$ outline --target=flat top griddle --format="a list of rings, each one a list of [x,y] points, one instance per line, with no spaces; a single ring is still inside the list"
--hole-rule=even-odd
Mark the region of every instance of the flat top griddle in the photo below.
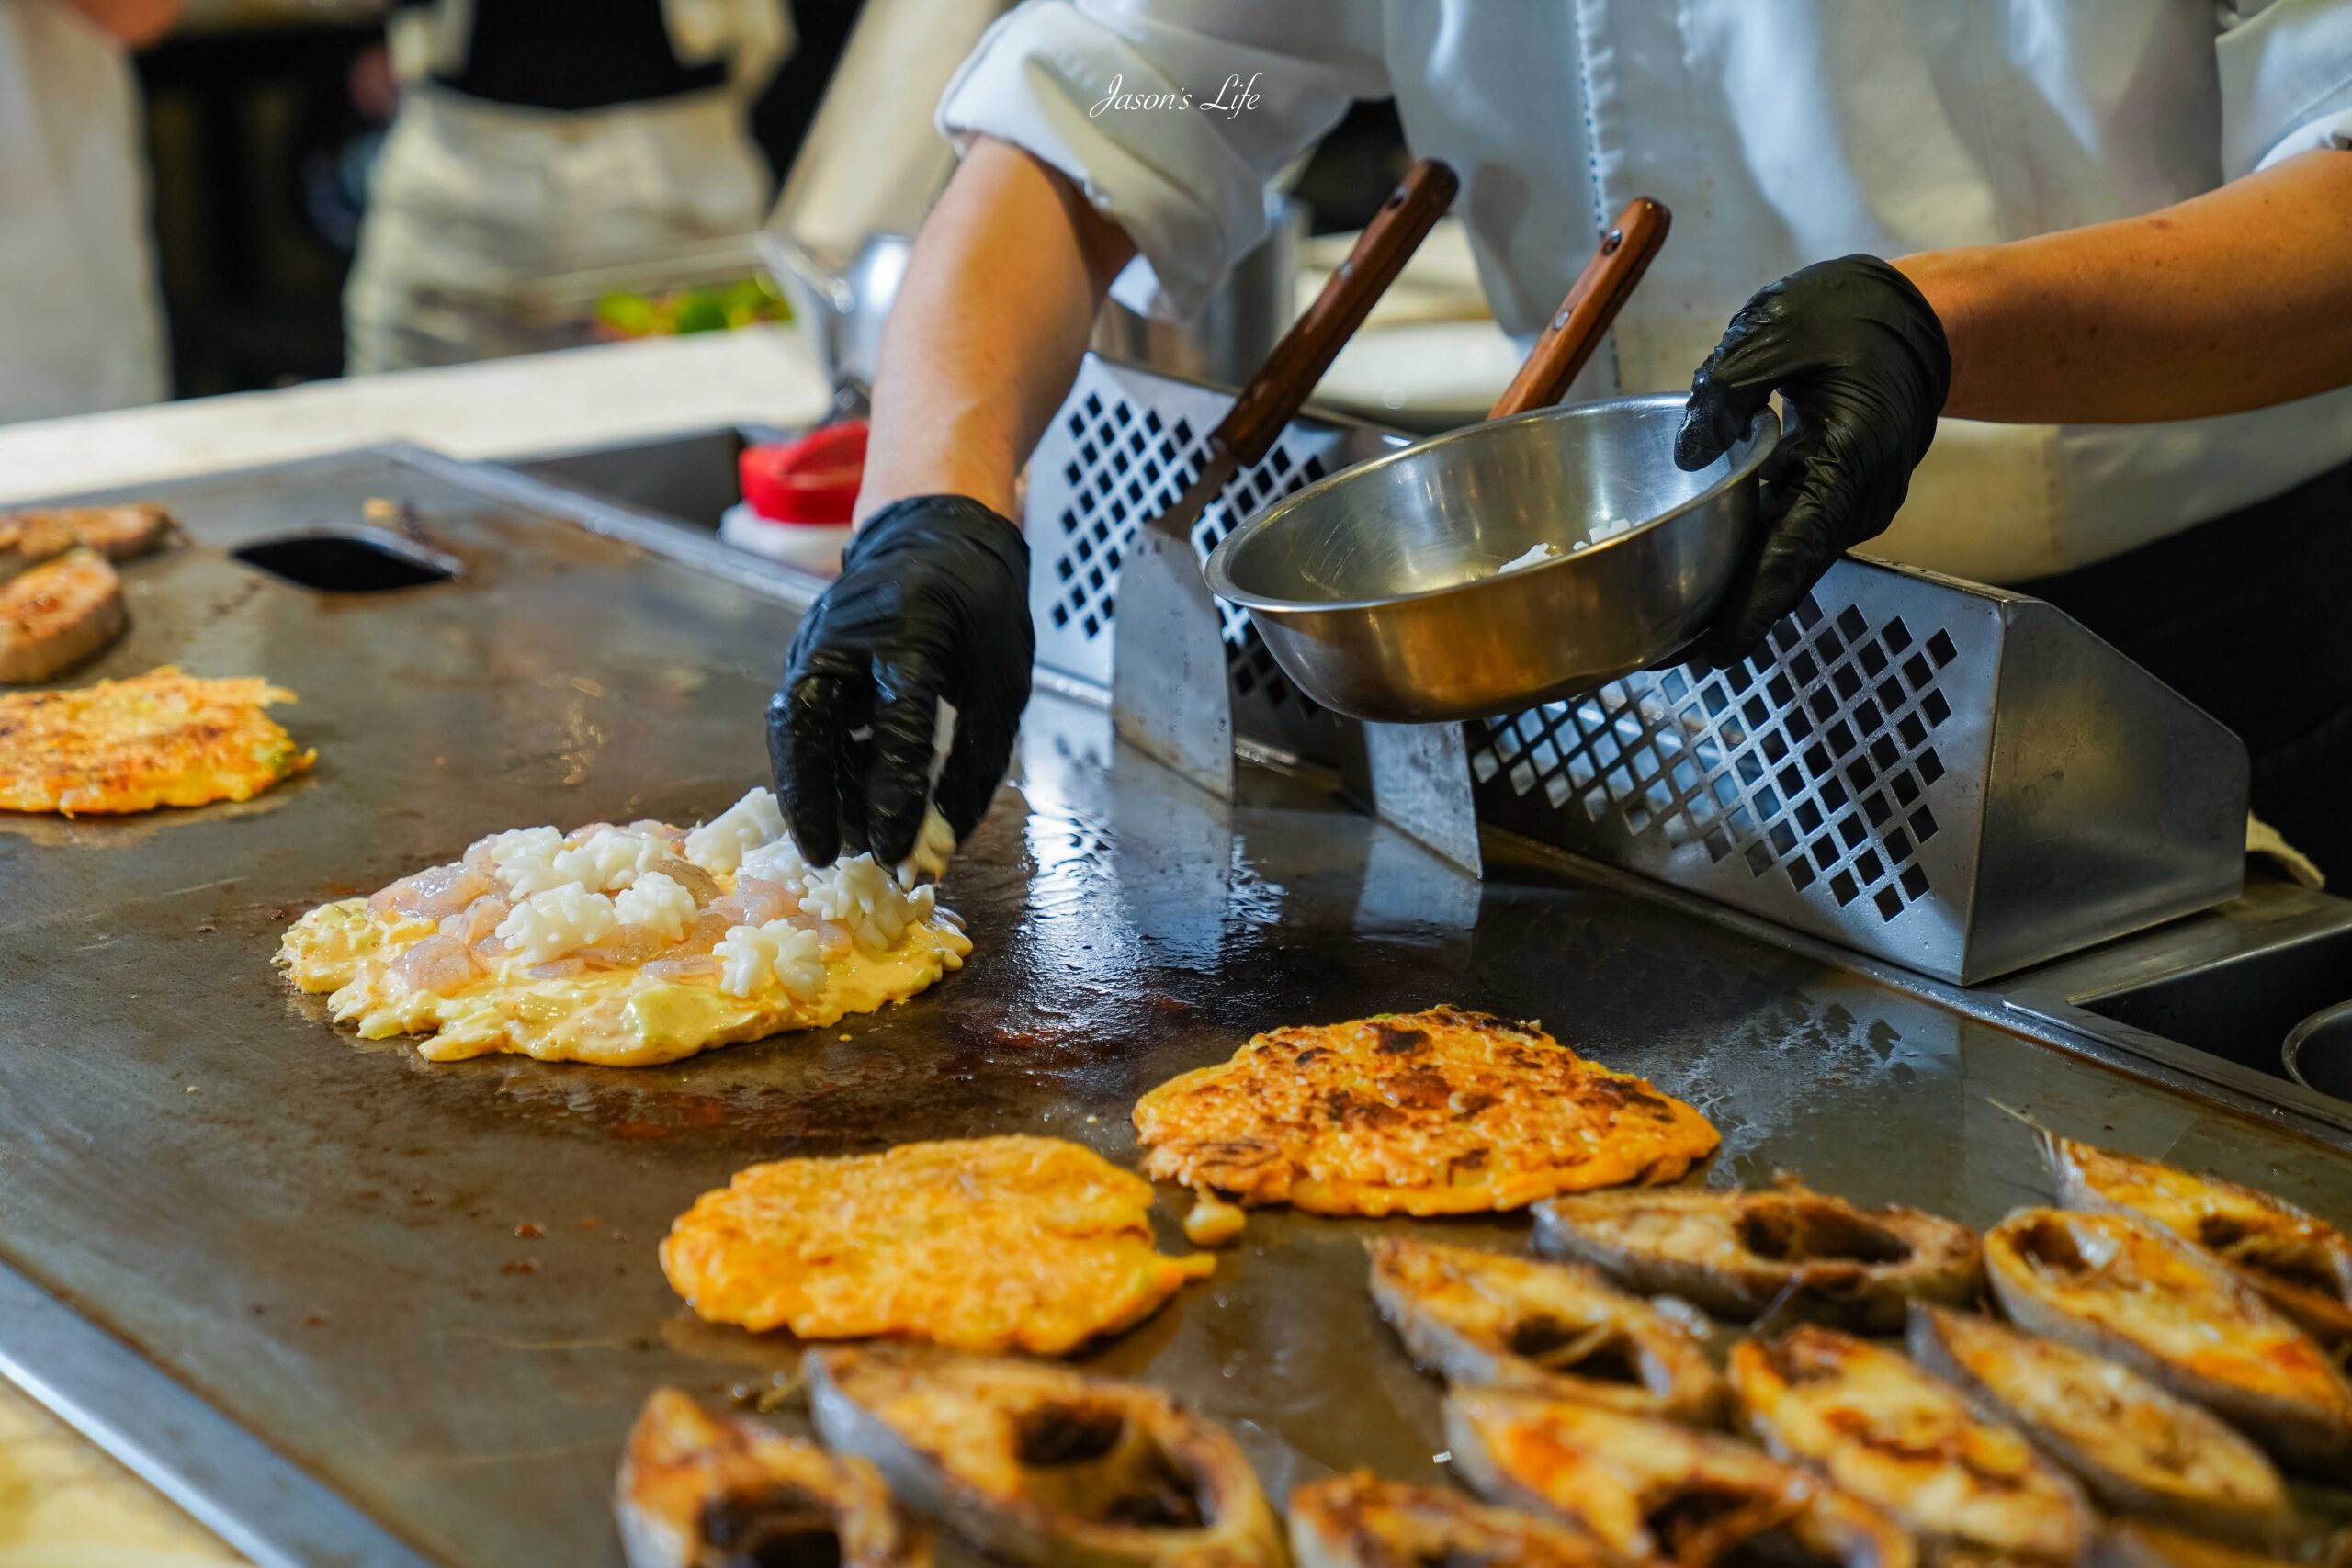
[[[2312,1144],[1713,924],[1498,853],[1479,885],[1305,783],[1254,770],[1229,808],[1110,745],[1106,715],[1041,694],[1023,736],[1022,775],[946,881],[978,947],[962,975],[887,1013],[639,1072],[498,1058],[432,1067],[401,1042],[360,1043],[285,987],[269,962],[281,928],[315,902],[366,891],[514,825],[705,816],[764,775],[760,716],[795,613],[773,596],[569,523],[581,502],[419,454],[374,452],[142,491],[181,509],[195,544],[128,568],[131,633],[81,679],[178,662],[197,674],[266,674],[301,694],[280,716],[321,757],[315,772],[252,803],[110,821],[0,818],[0,1256],[274,1450],[282,1493],[322,1484],[357,1510],[297,1542],[257,1529],[247,1549],[302,1561],[431,1559],[453,1563],[617,1562],[607,1498],[621,1438],[647,1392],[664,1381],[712,1396],[789,1365],[793,1345],[696,1325],[661,1279],[653,1248],[673,1215],[749,1161],[1012,1130],[1062,1135],[1131,1163],[1134,1098],[1268,1026],[1452,1002],[1542,1021],[1567,1043],[1694,1100],[1725,1134],[1716,1181],[1763,1181],[1783,1168],[1863,1202],[1908,1201],[1981,1225],[2047,1192],[2024,1115],[2057,1130],[2219,1170],[2340,1219],[2352,1214],[2352,1164]],[[1262,1213],[1206,1283],[1089,1361],[1154,1381],[1232,1425],[1273,1490],[1357,1464],[1419,1480],[1440,1474],[1436,1394],[1376,1324],[1362,1287],[1366,1224]],[[377,594],[325,595],[258,573],[227,549],[289,528],[355,524],[364,497],[405,500],[430,542],[464,565],[455,581]],[[1464,1241],[1515,1244],[1522,1220],[1383,1224]],[[176,1427],[130,1435],[152,1461],[202,1437]],[[0,1360],[33,1319],[0,1317]]]

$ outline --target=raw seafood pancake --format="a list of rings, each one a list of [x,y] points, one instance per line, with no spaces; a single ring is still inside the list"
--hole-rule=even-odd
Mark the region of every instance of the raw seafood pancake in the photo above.
[[[829,1456],[814,1444],[735,1415],[715,1419],[677,1389],[661,1388],[650,1397],[628,1438],[618,1479],[616,1506],[629,1568],[708,1568],[715,1563],[831,1562],[842,1568],[927,1568],[933,1560],[928,1540],[899,1520],[881,1477],[864,1461]]]
[[[141,676],[80,688],[0,695],[0,809],[106,815],[248,799],[314,761],[315,752],[302,749],[262,709],[295,700],[293,694],[258,678],[202,679],[166,666]]]
[[[1250,1463],[1227,1432],[1149,1387],[1088,1376],[1060,1366],[884,1348],[813,1348],[804,1359],[814,1425],[832,1450],[874,1463],[900,1502],[1000,1562],[1117,1568],[1276,1568],[1284,1562],[1276,1524]]]
[[[1182,1075],[1147,1094],[1133,1111],[1151,1177],[1231,1194],[1247,1205],[1289,1202],[1315,1213],[1432,1214],[1513,1209],[1552,1193],[1678,1179],[1717,1146],[1719,1134],[1694,1109],[1637,1077],[1587,1061],[1538,1029],[1444,1006],[1417,1014],[1389,1014],[1336,1025],[1280,1029],[1256,1037],[1227,1062]]]
[[[1148,1218],[1154,1196],[1149,1184],[1074,1144],[1041,1137],[1012,1135],[905,1145],[876,1156],[783,1160],[741,1170],[729,1187],[706,1193],[674,1224],[660,1251],[665,1275],[700,1317],[763,1331],[784,1327],[807,1339],[902,1334],[967,1349],[1062,1352],[1146,1318],[1187,1281],[1214,1271],[1211,1257],[1168,1258],[1155,1250]]]
[[[1748,1423],[1777,1457],[1817,1467],[1845,1492],[1878,1506],[1928,1539],[2012,1559],[2063,1564],[2075,1562],[2090,1537],[2091,1515],[2075,1485],[2015,1430],[1979,1418],[1960,1393],[1926,1373],[1898,1354],[1830,1328],[1803,1325],[1775,1341],[1742,1340],[1731,1352],[1728,1375]]]
[[[608,1066],[650,1066],[788,1030],[820,1026],[915,995],[960,965],[971,944],[928,886],[907,889],[866,855],[813,870],[792,849],[772,795],[757,788],[711,822],[688,832],[652,821],[585,827],[565,836],[550,826],[500,833],[474,843],[461,861],[405,876],[368,898],[345,899],[310,911],[285,934],[277,958],[301,990],[328,992],[335,1021],[355,1022],[362,1038],[417,1033],[424,1059],[447,1062],[499,1051]]]
[[[2219,1261],[2150,1222],[2129,1214],[2025,1210],[2009,1216],[1984,1237],[1989,1282],[2006,1314],[2021,1328],[2124,1363],[2180,1395],[2216,1411],[2290,1464],[2319,1476],[2340,1477],[2352,1461],[2352,1385],[2315,1343]]]
[[[1980,1406],[2016,1424],[2086,1483],[2099,1501],[2115,1512],[2160,1517],[2199,1531],[2259,1540],[2278,1535],[2289,1514],[2281,1479],[2257,1448],[2217,1418],[2115,1362],[2051,1340],[2031,1337],[1987,1318],[1925,1306],[1915,1310],[1909,1331],[1910,1348],[1921,1364],[1962,1390]]]

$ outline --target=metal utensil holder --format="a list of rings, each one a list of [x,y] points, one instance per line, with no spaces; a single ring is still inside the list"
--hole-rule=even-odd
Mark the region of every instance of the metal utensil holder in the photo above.
[[[1292,689],[1238,609],[1222,604],[1237,733],[1364,780],[1380,813],[1475,874],[1477,823],[1510,830],[1934,976],[1969,985],[2232,898],[2241,890],[2249,762],[2238,739],[2058,610],[2037,600],[1922,571],[1853,559],[1839,563],[1747,661],[1638,672],[1579,698],[1464,725],[1407,729],[1342,721]],[[1119,558],[1139,520],[1180,491],[1199,442],[1230,401],[1227,392],[1091,356],[1030,464],[1023,525],[1036,560],[1031,588],[1043,665],[1107,688]],[[1405,439],[1369,425],[1302,417],[1203,519],[1193,542],[1204,558],[1234,517]]]
[[[1109,688],[1112,664],[1111,626],[1120,565],[1140,523],[1172,503],[1194,472],[1203,444],[1232,401],[1232,392],[1089,355],[1072,389],[1028,463],[1023,523],[1032,550],[1031,601],[1041,664],[1095,687]],[[1239,517],[1323,476],[1404,443],[1407,438],[1367,424],[1304,417],[1294,422],[1258,464],[1238,475],[1193,529],[1193,546],[1203,560]],[[1350,725],[1296,693],[1251,629],[1246,612],[1219,602],[1237,733],[1320,761],[1339,754]]]

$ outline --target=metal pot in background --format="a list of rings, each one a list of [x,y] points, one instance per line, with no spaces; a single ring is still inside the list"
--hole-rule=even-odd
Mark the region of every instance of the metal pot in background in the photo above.
[[[1143,366],[1157,371],[1222,386],[1239,386],[1254,374],[1298,314],[1295,296],[1301,248],[1307,230],[1305,205],[1285,196],[1270,195],[1267,204],[1269,233],[1240,263],[1196,318],[1182,322],[1149,317],[1110,299],[1098,318],[1090,346],[1106,357]]]
[[[1241,262],[1197,317],[1182,323],[1148,317],[1110,300],[1098,319],[1091,345],[1099,354],[1169,374],[1221,385],[1238,385],[1253,373],[1295,319],[1299,251],[1306,231],[1306,209],[1288,197],[1269,197],[1270,233]],[[821,368],[835,386],[872,386],[884,327],[914,243],[903,233],[873,233],[847,255],[829,252],[773,227],[757,236],[761,254],[806,324]]]
[[[2288,1076],[2302,1087],[2340,1100],[2352,1100],[2352,1000],[2329,1006],[2301,1021],[2288,1033],[2283,1051],[2283,1064]]]
[[[835,388],[870,388],[876,373],[884,325],[907,266],[913,241],[901,233],[870,234],[846,257],[826,254],[774,228],[757,235],[760,254],[788,297],[827,378]]]

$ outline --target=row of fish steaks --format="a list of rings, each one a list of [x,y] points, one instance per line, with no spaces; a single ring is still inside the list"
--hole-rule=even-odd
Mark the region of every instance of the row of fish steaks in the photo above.
[[[1232,1437],[1156,1391],[1052,1365],[899,1346],[820,1348],[807,1352],[807,1390],[820,1445],[662,1390],[639,1419],[621,1473],[619,1513],[633,1568],[807,1564],[907,1568],[931,1562],[933,1528],[989,1556],[1024,1564],[1210,1568],[1475,1568],[1510,1563],[1585,1568],[1896,1568],[1958,1563],[2049,1568],[2247,1568],[2312,1543],[2280,1472],[2352,1489],[2352,1245],[2334,1228],[2265,1192],[2050,1136],[2056,1207],[2020,1210],[1985,1234],[1910,1208],[1865,1209],[1792,1184],[1752,1191],[1646,1190],[1558,1196],[1537,1205],[1532,1258],[1393,1237],[1372,1244],[1370,1292],[1416,1361],[1443,1378],[1450,1461],[1476,1496],[1355,1472],[1299,1487],[1282,1526]],[[1747,1325],[1718,1358],[1724,1322]]]

